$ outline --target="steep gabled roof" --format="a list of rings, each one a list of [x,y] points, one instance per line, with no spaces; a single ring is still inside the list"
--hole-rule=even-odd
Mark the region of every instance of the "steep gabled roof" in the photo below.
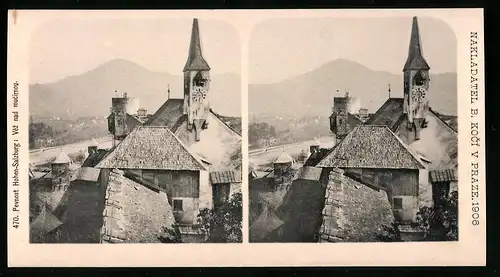
[[[283,150],[281,154],[274,162],[275,163],[290,163],[294,162],[293,158]]]
[[[184,72],[192,70],[210,70],[210,67],[204,58],[202,52],[199,29],[198,24],[198,20],[196,17],[193,21],[191,37],[188,59],[183,70]]]
[[[51,162],[54,164],[62,164],[71,163],[71,160],[62,150],[57,157]]]
[[[318,163],[317,167],[323,167],[332,168],[336,167],[345,168],[393,168],[422,169],[426,167],[419,157],[414,153],[386,126],[374,126],[362,125],[357,127],[350,133],[338,144]]]
[[[403,71],[408,70],[420,70],[418,69],[426,70],[431,69],[423,57],[422,48],[421,38],[420,37],[417,17],[413,17],[411,36],[410,41],[408,57],[404,67]]]
[[[142,169],[177,170],[206,170],[205,166],[199,157],[188,149],[167,127],[140,126],[136,128],[106,157],[95,167],[102,168]]]
[[[177,131],[175,127],[181,125],[176,122],[180,121],[183,117],[183,109],[184,99],[169,99],[142,125],[144,126],[165,126],[169,128],[173,132]]]
[[[403,110],[404,108],[404,98],[389,98],[363,125],[384,125],[388,127],[394,132],[397,128],[399,124],[404,118]]]

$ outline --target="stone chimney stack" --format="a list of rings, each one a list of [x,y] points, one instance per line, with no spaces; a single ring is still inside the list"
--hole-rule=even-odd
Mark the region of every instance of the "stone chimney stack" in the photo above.
[[[97,153],[98,147],[98,142],[93,138],[91,142],[88,146],[88,154],[89,156],[95,153]]]

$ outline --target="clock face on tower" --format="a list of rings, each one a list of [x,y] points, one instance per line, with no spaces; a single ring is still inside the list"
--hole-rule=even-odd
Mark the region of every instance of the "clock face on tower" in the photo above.
[[[202,102],[205,100],[206,96],[206,89],[202,87],[194,87],[192,95],[192,98],[194,102]]]
[[[420,102],[421,100],[425,99],[426,95],[426,92],[424,88],[420,86],[418,86],[413,89],[412,98],[412,100],[416,102]]]

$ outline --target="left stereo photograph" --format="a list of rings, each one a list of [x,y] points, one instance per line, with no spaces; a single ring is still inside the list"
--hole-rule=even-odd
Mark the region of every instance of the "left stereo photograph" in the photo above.
[[[224,21],[192,18],[112,19],[63,19],[47,22],[33,32],[30,39],[29,132],[29,243],[242,243],[242,162],[240,56],[240,43],[237,30]]]

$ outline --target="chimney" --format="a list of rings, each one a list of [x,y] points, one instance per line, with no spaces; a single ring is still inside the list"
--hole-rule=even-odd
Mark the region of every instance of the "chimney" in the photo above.
[[[139,108],[141,109],[138,109],[138,116],[142,118],[142,117],[146,117],[147,115],[147,109],[143,108]]]
[[[312,154],[317,152],[318,150],[319,152],[319,145],[314,144],[316,145],[310,145],[310,153]]]
[[[127,98],[128,96],[127,92],[124,92],[123,94],[123,98]]]
[[[368,109],[364,108],[360,108],[359,111],[359,117],[362,119],[366,119],[368,116]]]
[[[95,153],[97,153],[98,146],[96,145],[89,145],[88,148],[88,154],[89,156]]]

